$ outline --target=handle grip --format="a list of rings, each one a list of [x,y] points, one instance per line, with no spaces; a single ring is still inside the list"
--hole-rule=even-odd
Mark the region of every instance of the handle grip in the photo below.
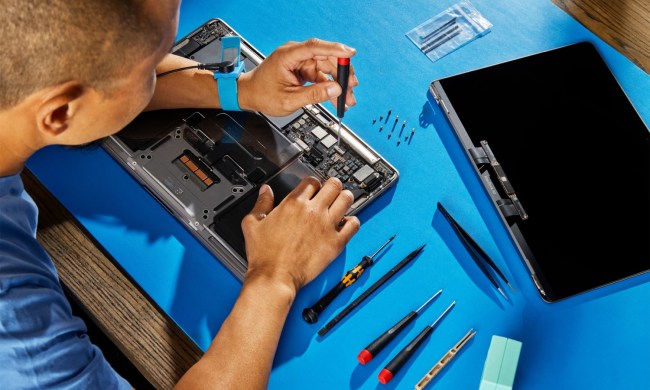
[[[431,326],[427,326],[401,351],[390,361],[380,373],[378,378],[381,383],[384,384],[388,383],[393,377],[403,366],[418,348],[426,339],[431,333],[433,329]]]
[[[382,334],[373,341],[358,355],[358,359],[361,364],[365,364],[367,363],[390,343],[404,328],[414,320],[417,315],[416,311],[412,311],[388,330]]]
[[[308,323],[313,324],[317,322],[319,315],[347,286],[341,281],[336,285],[325,295],[317,302],[312,306],[304,309],[302,313],[303,319]]]
[[[340,119],[344,117],[345,109],[345,104],[348,86],[349,75],[350,67],[350,58],[338,58],[337,63],[337,81],[342,89],[342,93],[338,96],[337,101],[337,115]]]

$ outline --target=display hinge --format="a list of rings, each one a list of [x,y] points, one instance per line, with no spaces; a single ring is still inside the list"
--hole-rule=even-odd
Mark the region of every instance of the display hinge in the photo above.
[[[514,188],[508,179],[503,168],[497,160],[494,154],[489,146],[487,141],[482,140],[479,147],[471,148],[468,151],[475,164],[479,167],[483,165],[489,165],[496,175],[498,180],[508,199],[501,199],[497,204],[505,217],[518,215],[524,220],[528,219],[528,215],[525,211],[515,192]]]

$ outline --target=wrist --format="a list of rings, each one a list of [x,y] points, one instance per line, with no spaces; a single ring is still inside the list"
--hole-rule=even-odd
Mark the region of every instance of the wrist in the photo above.
[[[297,294],[298,289],[296,284],[290,276],[283,277],[264,272],[262,270],[249,268],[249,269],[245,276],[243,284],[244,288],[258,290],[267,297],[272,297],[276,299],[280,302],[284,302],[287,306],[291,306]]]
[[[241,110],[252,111],[256,111],[253,106],[251,101],[250,80],[253,72],[243,72],[237,80],[238,98],[238,103]]]

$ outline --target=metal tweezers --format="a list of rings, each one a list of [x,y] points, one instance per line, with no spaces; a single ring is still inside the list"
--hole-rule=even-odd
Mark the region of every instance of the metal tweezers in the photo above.
[[[486,265],[493,269],[496,274],[514,291],[514,290],[508,281],[505,276],[491,259],[479,245],[474,240],[456,221],[447,211],[439,201],[436,206],[442,213],[454,230],[462,243],[472,257],[473,259],[492,284],[501,294],[504,298],[509,299],[506,295],[491,272],[487,269]]]

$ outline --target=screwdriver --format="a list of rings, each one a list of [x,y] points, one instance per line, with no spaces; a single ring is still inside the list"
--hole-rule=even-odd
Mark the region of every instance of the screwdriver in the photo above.
[[[344,275],[340,282],[336,285],[315,304],[311,307],[305,308],[302,313],[303,319],[310,324],[317,323],[319,315],[343,290],[357,281],[360,276],[364,271],[375,263],[374,257],[390,243],[394,239],[396,235],[394,235],[386,241],[375,253],[370,256],[363,256],[362,261]]]
[[[341,87],[342,93],[338,96],[337,101],[338,132],[338,136],[337,145],[341,146],[340,145],[341,127],[341,120],[344,116],[345,110],[345,105],[348,86],[349,75],[350,67],[350,58],[337,58],[337,81]]]
[[[402,319],[387,331],[382,334],[372,342],[363,350],[359,354],[357,358],[361,364],[365,364],[369,362],[409,324],[415,319],[419,312],[431,302],[435,298],[441,294],[442,290],[440,290],[432,296],[416,310],[409,313]]]
[[[330,331],[344,318],[349,314],[365,300],[370,296],[385,283],[394,276],[422,252],[426,244],[424,244],[419,247],[409,254],[396,265],[387,272],[371,286],[352,302],[341,311],[322,328],[318,331],[318,335],[322,337]]]
[[[388,383],[413,354],[416,350],[427,338],[438,324],[441,319],[453,308],[456,302],[454,300],[447,309],[437,318],[433,324],[427,326],[400,352],[383,368],[378,377],[379,381],[383,384]]]

